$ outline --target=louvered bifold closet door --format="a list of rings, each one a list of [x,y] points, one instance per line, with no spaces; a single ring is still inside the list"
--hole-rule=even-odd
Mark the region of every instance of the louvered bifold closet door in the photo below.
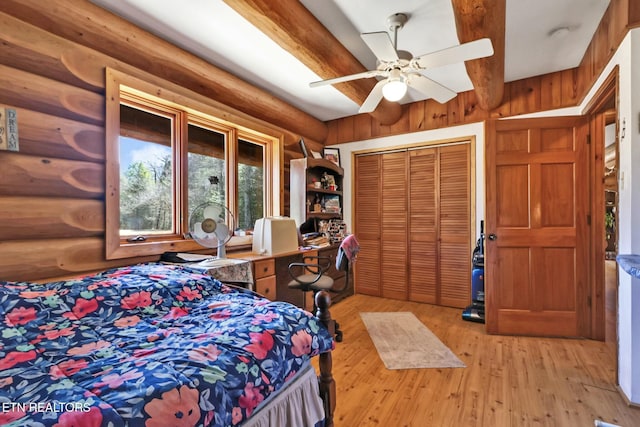
[[[409,151],[409,231],[409,254],[408,258],[409,268],[409,301],[437,304],[438,265],[437,246],[438,233],[437,224],[437,152],[438,148],[427,148]]]
[[[357,293],[375,296],[382,296],[380,275],[381,277],[380,256],[381,232],[381,155],[369,155],[367,156],[356,156],[355,161],[355,190],[354,231],[360,245],[360,250],[355,267],[355,292]]]
[[[464,307],[470,303],[471,273],[471,182],[470,143],[454,145],[418,148],[356,157],[355,182],[355,232],[361,245],[361,251],[356,264],[356,292],[390,298],[458,307]]]
[[[396,152],[382,154],[382,207],[381,260],[381,269],[382,297],[407,300],[407,236],[408,232],[407,219],[407,204],[408,190],[407,167],[407,152]]]
[[[439,148],[439,237],[438,260],[440,275],[439,279],[440,285],[438,304],[462,308],[469,304],[470,298],[471,274],[470,256],[471,246],[471,218],[470,145],[466,144],[462,144]]]

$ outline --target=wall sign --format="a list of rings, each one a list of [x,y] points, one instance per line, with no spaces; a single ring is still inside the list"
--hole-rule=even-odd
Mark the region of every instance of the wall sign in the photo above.
[[[18,136],[17,114],[15,109],[0,107],[0,150],[19,151]]]

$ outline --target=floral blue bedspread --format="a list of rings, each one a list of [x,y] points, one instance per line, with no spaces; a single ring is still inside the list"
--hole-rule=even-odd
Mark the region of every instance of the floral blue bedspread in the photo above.
[[[315,355],[332,350],[335,343],[323,325],[308,313],[287,303],[270,301],[245,290],[229,288],[212,278],[182,266],[155,264],[143,264],[112,270],[80,279],[41,285],[0,281],[0,425],[23,426],[147,426],[235,426],[244,421],[267,396],[279,389]]]

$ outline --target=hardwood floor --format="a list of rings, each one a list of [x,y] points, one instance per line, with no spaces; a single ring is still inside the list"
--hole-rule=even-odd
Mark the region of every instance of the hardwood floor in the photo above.
[[[486,335],[484,325],[461,320],[461,310],[450,308],[355,295],[334,305],[331,311],[344,333],[344,341],[334,350],[333,369],[338,394],[335,427],[378,426],[392,427],[411,426],[429,427],[465,426],[517,427],[526,426],[593,426],[596,419],[627,427],[640,426],[640,409],[628,407],[616,388],[614,354],[606,343],[588,340],[536,338]],[[467,368],[405,370],[395,371],[387,370],[381,361],[359,315],[362,311],[411,311],[466,364]]]

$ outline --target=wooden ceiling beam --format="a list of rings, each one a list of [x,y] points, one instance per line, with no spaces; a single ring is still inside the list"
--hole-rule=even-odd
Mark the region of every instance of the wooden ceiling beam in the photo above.
[[[327,79],[366,71],[366,69],[302,4],[299,0],[225,0],[223,1],[265,34],[290,53],[323,79]],[[338,90],[359,105],[363,103],[377,82],[374,78],[360,79],[334,85]],[[393,103],[383,100],[371,115],[381,123],[386,125],[395,123],[402,116],[402,109],[398,103]]]
[[[49,0],[44,8],[41,0],[2,0],[1,11],[20,20],[74,42],[88,47],[111,57],[208,97],[219,103],[290,132],[318,141],[324,141],[328,133],[327,125],[320,120],[265,91],[152,34],[86,0]]]
[[[465,64],[468,73],[475,90],[477,100],[480,107],[487,111],[494,109],[501,105],[504,92],[505,25],[506,13],[506,0],[452,0],[457,32],[460,43],[464,43],[486,37],[491,39],[494,50],[494,56],[468,61]]]

